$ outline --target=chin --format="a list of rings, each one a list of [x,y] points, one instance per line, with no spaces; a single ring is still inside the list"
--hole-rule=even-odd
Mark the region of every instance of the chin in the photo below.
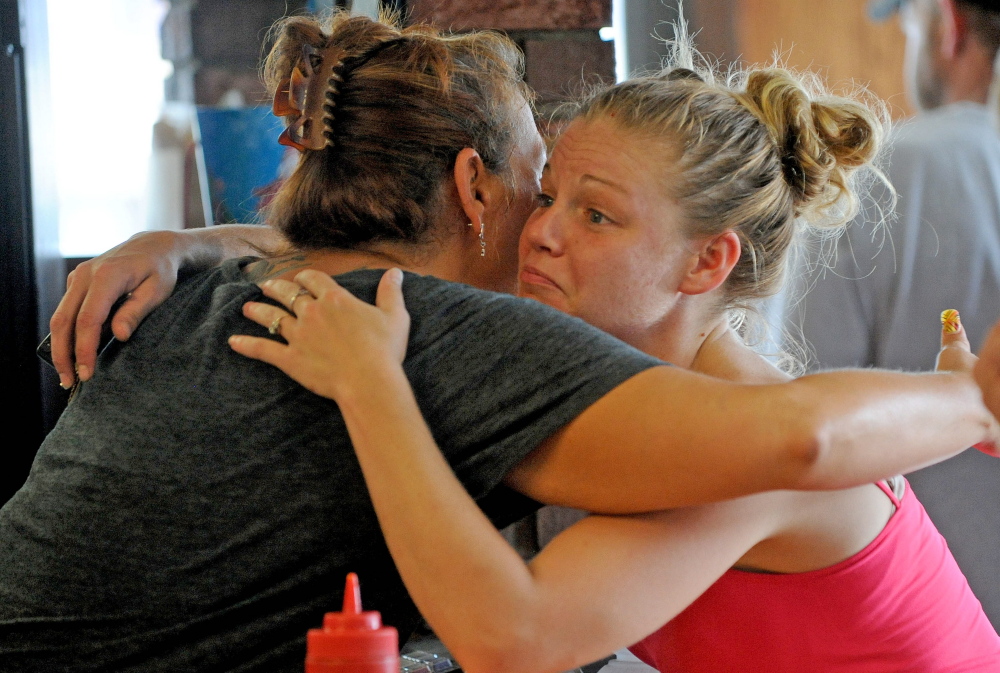
[[[552,307],[566,313],[572,313],[568,308],[563,297],[554,291],[543,289],[533,285],[518,284],[516,293],[519,297],[532,299]]]

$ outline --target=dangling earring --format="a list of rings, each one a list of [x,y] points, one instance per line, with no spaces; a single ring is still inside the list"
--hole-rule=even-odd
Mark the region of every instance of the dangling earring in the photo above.
[[[486,252],[485,229],[485,224],[481,221],[480,226],[479,238],[481,249],[481,257],[485,257]]]

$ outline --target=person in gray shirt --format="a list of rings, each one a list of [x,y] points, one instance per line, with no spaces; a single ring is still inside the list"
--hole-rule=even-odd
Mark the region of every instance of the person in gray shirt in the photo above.
[[[834,268],[820,270],[807,297],[786,311],[815,357],[814,368],[868,366],[916,371],[931,367],[939,346],[933,317],[947,307],[957,309],[974,350],[979,350],[1000,308],[1000,138],[986,105],[1000,39],[1000,2],[989,0],[889,0],[871,3],[871,14],[881,19],[898,12],[907,37],[906,84],[920,114],[902,123],[892,136],[887,175],[898,194],[894,217],[884,229],[873,224],[892,208],[891,193],[884,193],[838,243]],[[909,476],[911,484],[945,538],[995,627],[1000,628],[1000,586],[993,575],[1000,562],[1000,497],[997,490],[1000,466],[980,455],[970,452]]]
[[[115,331],[125,339],[94,359],[86,329],[75,333],[81,388],[38,455],[27,483],[0,511],[0,670],[301,670],[305,632],[339,604],[344,570],[359,572],[368,608],[381,610],[405,635],[416,617],[385,547],[336,405],[299,386],[270,366],[245,360],[230,349],[226,339],[237,332],[279,338],[287,317],[256,327],[242,313],[270,279],[287,279],[308,267],[333,276],[370,301],[378,269],[396,265],[409,272],[403,286],[414,320],[406,368],[439,444],[463,482],[496,524],[505,523],[541,501],[612,513],[665,509],[776,488],[830,489],[865,483],[996,438],[998,428],[969,372],[973,357],[958,357],[960,371],[918,376],[878,372],[836,372],[776,385],[738,385],[670,367],[533,301],[484,291],[513,289],[519,233],[535,202],[545,153],[527,102],[516,45],[492,32],[443,37],[425,26],[403,29],[338,13],[327,26],[305,16],[284,21],[266,67],[277,113],[290,121],[281,140],[303,151],[300,163],[275,198],[268,228],[251,229],[265,256],[235,260],[189,278],[139,327]],[[53,318],[53,361],[71,384],[70,324],[105,321],[98,304],[131,290],[126,312],[170,293],[179,262],[238,248],[222,229],[142,237],[74,274],[60,314]],[[130,266],[129,281],[116,277],[111,258]],[[286,298],[292,311],[312,305],[296,296]]]

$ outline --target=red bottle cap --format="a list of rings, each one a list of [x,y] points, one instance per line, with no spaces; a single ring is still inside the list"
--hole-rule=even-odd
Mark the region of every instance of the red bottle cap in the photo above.
[[[306,673],[329,673],[350,671],[354,673],[399,673],[398,636],[395,628],[382,626],[380,613],[376,611],[362,611],[358,576],[354,573],[348,573],[346,581],[342,613],[332,612],[325,615],[322,629],[310,629],[307,634]]]

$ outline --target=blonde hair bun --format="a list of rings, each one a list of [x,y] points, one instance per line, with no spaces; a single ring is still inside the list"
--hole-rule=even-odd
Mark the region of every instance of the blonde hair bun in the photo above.
[[[804,84],[812,77],[797,76],[788,70],[774,68],[750,71],[746,78],[745,91],[737,96],[761,121],[771,134],[778,149],[784,177],[792,191],[797,215],[817,224],[828,221],[839,225],[857,212],[857,200],[849,180],[853,170],[873,162],[881,148],[886,125],[883,105],[875,100],[862,104],[852,99],[825,94],[812,96]]]

